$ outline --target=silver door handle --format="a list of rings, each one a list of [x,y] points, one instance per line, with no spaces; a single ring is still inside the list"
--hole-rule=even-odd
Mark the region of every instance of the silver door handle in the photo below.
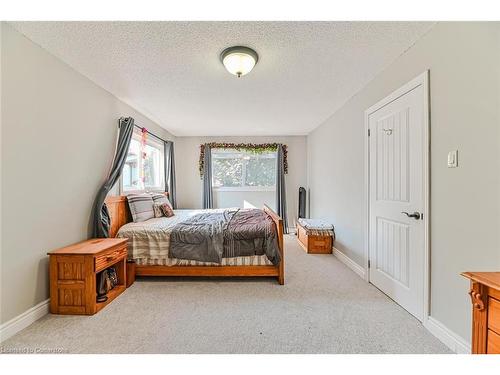
[[[410,214],[407,212],[403,212],[405,211],[401,212],[402,213],[406,215],[407,217],[417,219],[415,220],[419,220],[423,215],[416,211],[412,214]]]

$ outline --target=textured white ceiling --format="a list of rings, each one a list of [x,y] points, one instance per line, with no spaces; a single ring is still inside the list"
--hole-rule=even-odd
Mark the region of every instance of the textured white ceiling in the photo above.
[[[101,86],[146,115],[177,136],[198,135],[293,135],[306,134],[327,118],[431,28],[434,23],[418,22],[12,22],[14,27],[38,44]],[[220,51],[231,45],[244,45],[255,49],[259,55],[259,62],[251,73],[239,79],[227,73],[219,60]]]

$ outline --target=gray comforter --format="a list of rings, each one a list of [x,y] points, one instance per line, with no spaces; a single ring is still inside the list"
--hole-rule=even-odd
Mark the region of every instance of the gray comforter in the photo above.
[[[272,219],[262,210],[254,209],[243,209],[241,210],[226,210],[222,212],[211,212],[198,214],[176,225],[172,230],[170,238],[170,246],[169,257],[173,258],[195,260],[205,262],[221,263],[223,258],[258,255],[266,255],[275,266],[281,261],[275,225]]]

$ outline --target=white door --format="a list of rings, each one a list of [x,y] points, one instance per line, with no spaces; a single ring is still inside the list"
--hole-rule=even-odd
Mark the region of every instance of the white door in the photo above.
[[[423,84],[406,86],[367,111],[367,119],[369,130],[369,281],[417,318],[422,321],[424,313],[424,295],[425,223],[428,214],[424,211],[425,205],[426,161],[424,157],[427,150],[427,132],[425,128],[428,124],[425,112],[428,108],[424,103],[427,97]]]

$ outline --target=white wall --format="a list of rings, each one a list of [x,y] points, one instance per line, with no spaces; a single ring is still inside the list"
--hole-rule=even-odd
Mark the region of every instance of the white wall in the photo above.
[[[23,36],[6,24],[1,23],[1,131],[2,229],[1,247],[1,313],[0,322],[6,322],[49,297],[48,288],[48,266],[47,251],[88,238],[91,208],[96,192],[106,177],[111,164],[117,135],[117,119],[122,116],[133,116],[137,123],[168,139],[174,139],[169,133],[86,78]]]
[[[306,166],[307,145],[305,136],[269,136],[265,137],[177,137],[175,148],[178,208],[202,208],[202,184],[198,168],[199,158],[199,148],[201,144],[211,142],[256,143],[269,143],[276,142],[286,144],[288,148],[288,158],[289,172],[286,176],[288,222],[290,227],[294,225],[294,219],[297,215],[298,205],[298,190],[300,186],[306,186],[307,178]],[[237,202],[243,202],[246,196],[260,206],[262,202],[268,203],[273,209],[275,205],[274,194],[245,193],[225,195],[223,206],[227,206]],[[215,203],[220,202],[220,193],[215,193]]]
[[[460,336],[470,339],[471,323],[471,308],[468,293],[468,283],[459,273],[468,270],[500,270],[500,36],[500,23],[440,23],[312,133],[308,138],[308,178],[311,191],[311,212],[313,216],[327,218],[335,223],[337,235],[336,247],[359,264],[363,263],[363,167],[364,111],[372,105],[425,70],[430,68],[431,133],[431,315]],[[447,152],[454,149],[459,149],[459,169],[447,169]]]

